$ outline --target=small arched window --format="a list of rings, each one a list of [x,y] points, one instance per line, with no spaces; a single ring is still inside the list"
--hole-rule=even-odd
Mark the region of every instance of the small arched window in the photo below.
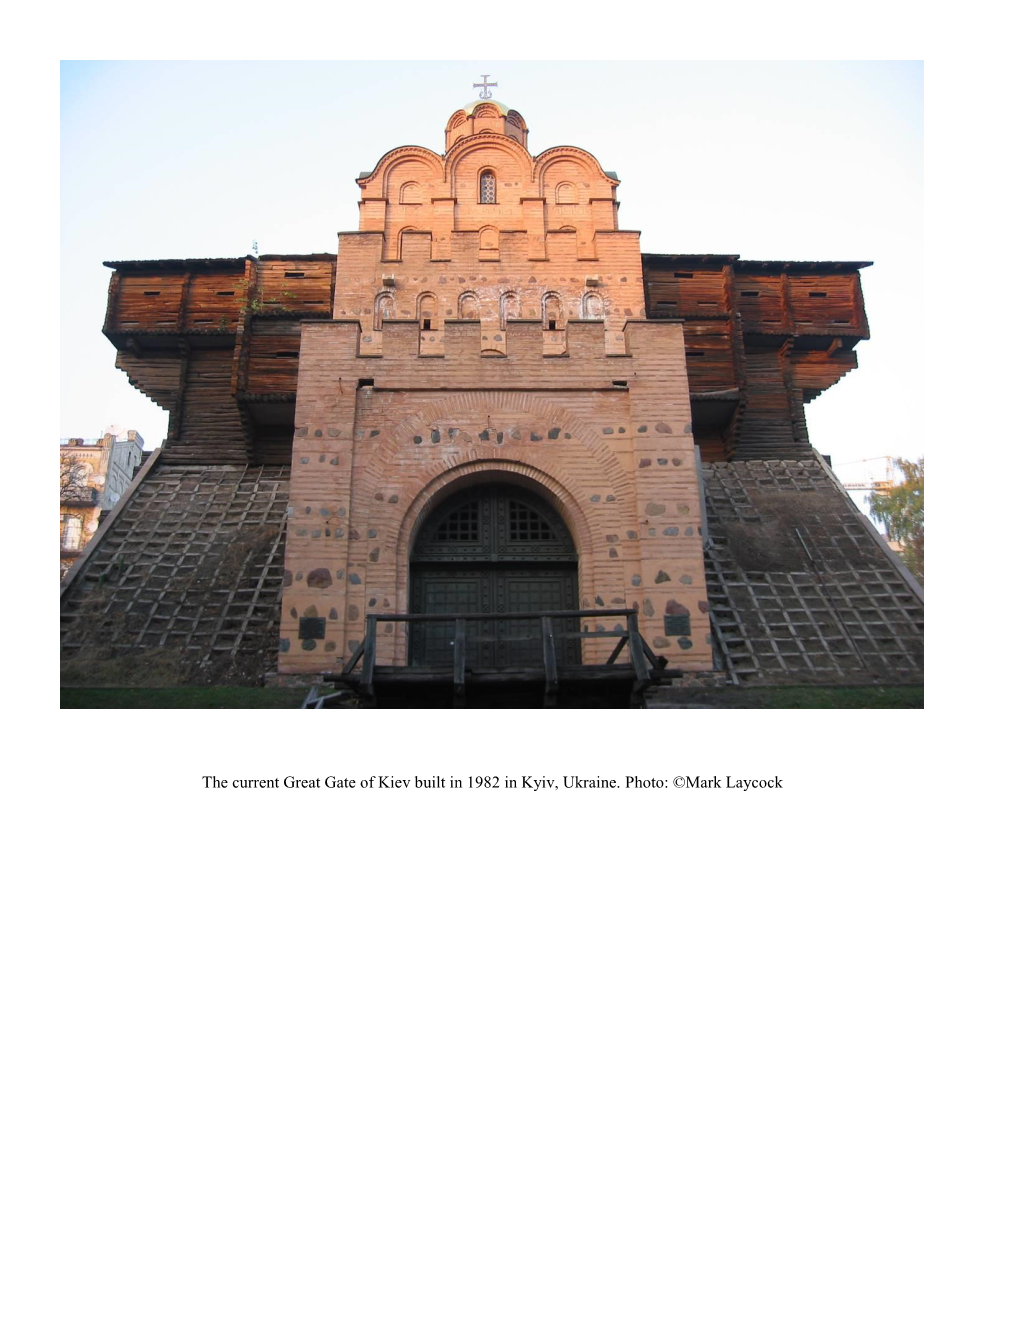
[[[577,204],[577,192],[575,186],[569,182],[562,182],[556,185],[555,196],[555,201],[557,205],[573,204]]]
[[[494,172],[490,170],[486,170],[481,173],[479,183],[479,202],[483,204],[491,204],[496,202],[496,178]]]
[[[400,186],[399,200],[401,204],[416,204],[421,202],[422,198],[420,184],[416,181],[407,181]]]
[[[554,293],[547,293],[543,298],[543,321],[545,329],[551,330],[564,329],[564,324],[560,297]]]
[[[465,292],[460,297],[458,306],[459,318],[465,320],[475,320],[479,319],[480,315],[479,305],[477,297],[473,292]]]
[[[604,320],[604,307],[602,298],[598,295],[590,292],[585,294],[582,300],[582,318],[586,320]]]
[[[437,302],[435,296],[430,293],[420,295],[418,309],[418,317],[421,329],[425,331],[433,330],[436,326],[437,312]]]

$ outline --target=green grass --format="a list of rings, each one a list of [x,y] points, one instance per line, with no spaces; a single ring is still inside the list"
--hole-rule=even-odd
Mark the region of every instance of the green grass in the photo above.
[[[816,686],[755,687],[735,687],[677,690],[678,705],[695,708],[744,709],[877,709],[923,708],[923,686],[900,686],[820,687]],[[65,687],[61,689],[61,708],[106,708],[129,709],[156,708],[191,709],[299,709],[307,692],[306,688],[280,688],[183,686],[152,688],[113,687]]]
[[[300,708],[309,688],[278,688],[194,686],[151,688],[111,687],[62,687],[61,692],[61,708],[106,708],[129,709],[154,708],[192,709],[226,709],[245,708],[268,709],[291,709]]]
[[[751,687],[746,686],[699,690],[691,689],[679,694],[674,704],[696,708],[765,709],[891,709],[924,708],[924,688],[920,685],[886,686],[806,686]]]

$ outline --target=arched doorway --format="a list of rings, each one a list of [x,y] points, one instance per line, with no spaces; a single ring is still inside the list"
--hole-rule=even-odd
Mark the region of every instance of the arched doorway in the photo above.
[[[538,620],[498,620],[497,616],[525,612],[534,614],[578,609],[577,556],[568,528],[548,502],[528,488],[508,483],[469,486],[446,499],[429,515],[416,536],[411,554],[410,583],[411,612],[418,614],[481,614],[494,616],[492,622],[467,624],[467,662],[469,667],[503,669],[542,667],[542,650]],[[450,666],[455,624],[438,622],[411,626],[410,664],[444,669]],[[559,661],[574,664],[580,660],[579,642],[565,639],[556,643]],[[579,631],[577,620],[557,621],[554,630],[557,636]]]

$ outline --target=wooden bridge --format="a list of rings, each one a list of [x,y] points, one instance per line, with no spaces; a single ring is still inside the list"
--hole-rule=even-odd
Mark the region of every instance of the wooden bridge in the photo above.
[[[569,693],[569,705],[618,704],[641,705],[644,691],[665,678],[666,658],[656,656],[640,633],[635,609],[553,610],[545,613],[367,614],[365,637],[334,681],[355,692],[363,703],[406,705],[412,696],[428,698],[422,703],[466,707],[470,696],[487,698],[494,704],[531,704],[513,697],[537,689],[546,708],[562,704]],[[378,664],[378,624],[407,625],[412,663],[405,665]],[[616,642],[606,661],[586,664],[581,662],[581,642]],[[584,620],[597,620],[594,631],[581,628]],[[620,621],[608,632],[603,621]],[[524,628],[537,624],[537,632]]]

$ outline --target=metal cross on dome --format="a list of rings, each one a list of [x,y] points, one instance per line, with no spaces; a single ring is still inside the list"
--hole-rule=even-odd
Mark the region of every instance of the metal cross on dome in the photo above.
[[[487,74],[482,74],[483,82],[473,84],[473,87],[480,89],[480,99],[492,99],[492,93],[491,89],[498,86],[498,82],[489,83]]]

